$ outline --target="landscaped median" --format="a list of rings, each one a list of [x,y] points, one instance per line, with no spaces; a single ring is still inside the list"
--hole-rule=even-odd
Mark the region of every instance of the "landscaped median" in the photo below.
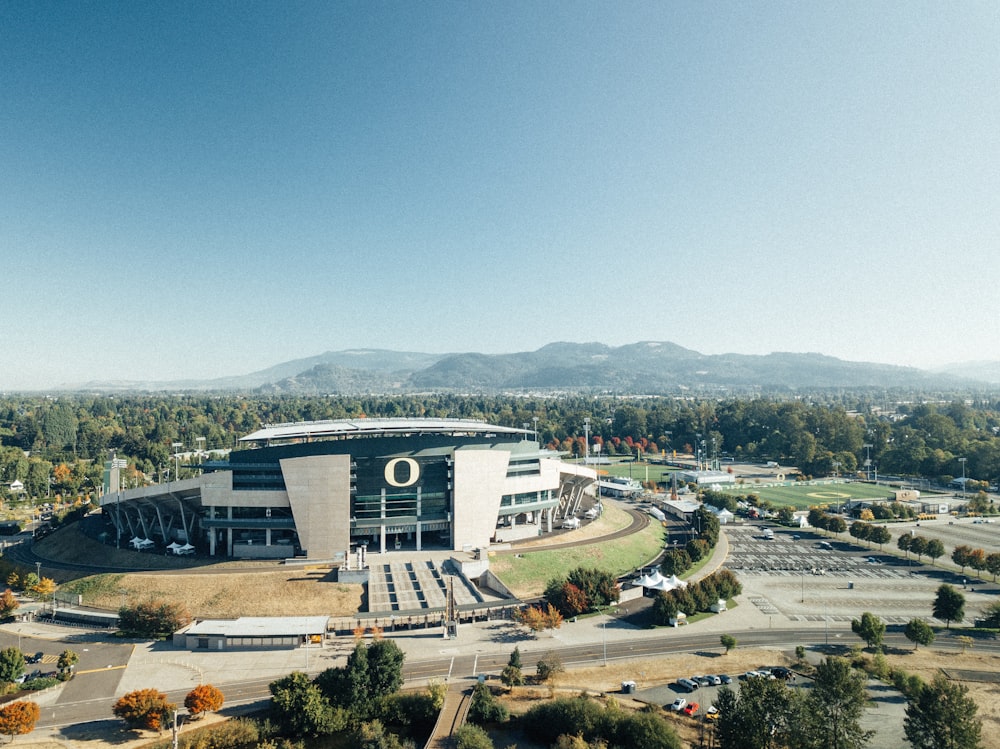
[[[548,581],[554,578],[564,578],[577,567],[596,568],[613,573],[617,577],[648,564],[659,555],[663,548],[665,537],[665,529],[655,522],[640,531],[624,538],[572,547],[549,550],[525,551],[514,554],[490,554],[490,569],[518,598],[529,599],[541,596]]]

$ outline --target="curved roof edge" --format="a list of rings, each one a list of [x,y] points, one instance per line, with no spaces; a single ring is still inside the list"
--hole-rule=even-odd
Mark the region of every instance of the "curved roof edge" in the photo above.
[[[415,434],[508,434],[534,435],[532,430],[492,425],[482,421],[469,419],[373,418],[361,418],[266,425],[253,433],[240,438],[240,442],[254,442],[291,439],[306,439],[328,437],[377,436]]]

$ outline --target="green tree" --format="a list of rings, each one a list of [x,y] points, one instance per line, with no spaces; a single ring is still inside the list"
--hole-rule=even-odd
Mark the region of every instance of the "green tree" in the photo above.
[[[364,721],[357,725],[352,732],[350,746],[354,749],[415,749],[414,743],[409,740],[403,740],[395,734],[388,731],[382,722],[377,719]]]
[[[926,552],[928,541],[924,537],[918,536],[913,536],[911,540],[909,550],[918,556],[918,563],[921,558]]]
[[[897,548],[905,552],[906,559],[908,560],[909,553],[913,536],[908,533],[905,533],[900,535],[897,541]]]
[[[863,673],[854,671],[846,658],[825,658],[816,668],[813,687],[805,697],[803,707],[798,716],[803,734],[808,738],[805,746],[834,749],[863,749],[875,732],[863,730],[860,724],[867,700],[866,677]]]
[[[402,669],[405,657],[404,653],[394,641],[387,639],[377,639],[367,646],[368,690],[371,698],[376,700],[394,693],[401,687],[403,682]]]
[[[10,647],[0,650],[0,683],[10,683],[14,682],[24,673],[25,667],[25,661],[23,652],[18,647]]]
[[[509,715],[507,708],[496,699],[486,683],[477,683],[473,690],[468,713],[468,718],[471,722],[483,725],[491,723],[500,723],[506,721]]]
[[[521,669],[508,664],[501,670],[500,679],[503,684],[509,687],[524,685],[524,677]]]
[[[851,625],[852,631],[864,640],[869,648],[877,649],[881,647],[886,629],[886,624],[877,616],[869,612],[864,612],[860,620],[854,619]]]
[[[73,669],[79,660],[78,654],[68,648],[60,653],[57,664],[57,666],[61,675],[71,674]]]
[[[124,606],[119,609],[119,628],[125,634],[141,638],[160,639],[168,636],[190,623],[191,617],[184,606],[180,603],[157,600],[140,602],[131,606]]]
[[[1000,552],[990,552],[986,558],[986,569],[993,577],[993,581],[996,582],[997,576],[1000,575]]]
[[[719,711],[719,718],[716,725],[716,735],[721,749],[773,749],[784,746],[792,728],[793,709],[792,696],[784,681],[759,678],[749,678],[740,686],[738,694],[727,685],[719,688],[715,704]]]
[[[827,522],[826,529],[831,532],[838,535],[846,531],[847,529],[847,524],[845,520],[838,516],[831,516]]]
[[[272,702],[270,714],[271,720],[281,733],[295,738],[326,735],[342,730],[346,724],[346,716],[330,704],[317,685],[312,682],[307,675],[301,672],[293,672],[287,676],[269,683],[269,689],[272,695]]]
[[[960,566],[962,573],[964,574],[965,568],[969,566],[972,549],[967,545],[957,545],[953,550],[951,558],[954,563]]]
[[[907,639],[914,643],[914,651],[920,645],[928,646],[933,643],[935,636],[934,630],[928,623],[921,619],[916,618],[909,621],[906,626],[904,632]]]
[[[727,654],[732,650],[736,648],[737,644],[737,640],[734,636],[727,634],[723,634],[720,638],[721,645],[725,648]]]
[[[891,540],[892,536],[889,530],[883,525],[875,525],[872,528],[869,538],[870,541],[879,545],[880,551],[884,544],[889,543]]]
[[[508,663],[511,666],[520,669],[522,668],[522,663],[520,651],[518,646],[515,646],[514,650],[511,653]]]
[[[903,724],[905,736],[914,749],[981,749],[982,720],[977,715],[977,704],[968,694],[968,690],[960,684],[950,682],[943,675],[937,674],[931,683],[922,687],[907,705]]]
[[[465,724],[457,729],[453,736],[455,743],[456,749],[495,749],[495,746],[487,732],[479,726],[474,724]]]
[[[932,610],[934,616],[939,619],[945,620],[950,630],[950,621],[961,621],[964,616],[965,597],[952,586],[947,584],[943,584],[938,587]]]
[[[693,564],[691,557],[685,549],[672,548],[665,551],[660,567],[661,573],[667,576],[675,575],[680,576],[689,570]]]
[[[928,557],[930,558],[933,565],[937,559],[943,556],[945,552],[945,548],[941,540],[933,538],[927,541],[925,552]]]

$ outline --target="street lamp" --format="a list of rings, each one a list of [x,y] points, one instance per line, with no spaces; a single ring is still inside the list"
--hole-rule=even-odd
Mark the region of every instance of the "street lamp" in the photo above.
[[[866,479],[870,481],[871,479],[871,463],[870,452],[873,446],[873,445],[869,443],[864,443],[863,447],[866,451],[866,458],[865,462],[866,472]]]
[[[183,443],[179,442],[173,442],[172,447],[174,448],[175,466],[175,470],[174,474],[175,480],[176,482],[179,478],[179,449],[183,447]]]
[[[966,479],[965,466],[967,458],[966,457],[962,457],[958,459],[962,466],[962,499],[964,503],[966,496]]]

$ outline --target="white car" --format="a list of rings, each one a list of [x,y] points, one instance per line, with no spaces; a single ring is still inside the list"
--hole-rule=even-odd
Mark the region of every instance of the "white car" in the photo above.
[[[684,698],[677,698],[670,706],[669,710],[676,712],[681,712],[687,704],[687,700]]]

